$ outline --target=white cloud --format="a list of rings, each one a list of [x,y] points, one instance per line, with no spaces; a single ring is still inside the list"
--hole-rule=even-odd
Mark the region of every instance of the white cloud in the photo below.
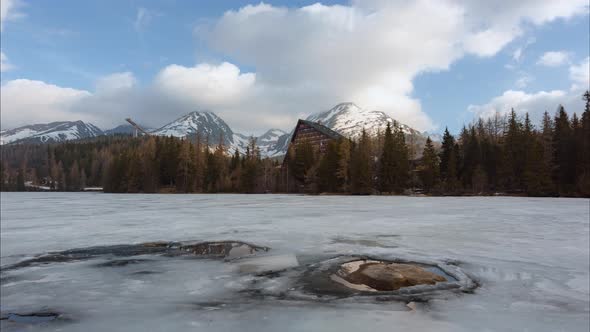
[[[577,65],[570,66],[569,71],[570,78],[573,83],[571,87],[571,91],[582,91],[590,89],[590,56],[585,59]]]
[[[92,95],[87,91],[61,87],[54,85],[48,84],[44,82],[24,79],[10,80],[1,86],[1,94],[0,103],[2,111],[1,114],[1,120],[2,128],[4,129],[26,124],[48,122],[62,120],[91,119],[95,115],[85,114],[72,114],[72,107],[83,99]]]
[[[421,130],[432,130],[435,126],[422,109],[419,101],[412,97],[414,77],[424,72],[447,70],[451,64],[465,55],[492,56],[522,34],[527,25],[538,26],[557,19],[585,13],[586,0],[540,2],[533,0],[518,2],[507,1],[503,3],[474,1],[422,1],[413,2],[393,1],[354,1],[349,5],[329,5],[316,4],[299,8],[278,7],[266,4],[249,5],[237,10],[227,12],[213,24],[195,27],[195,34],[215,50],[243,64],[256,68],[255,101],[244,105],[245,112],[258,114],[257,109],[274,109],[277,115],[263,118],[256,118],[256,123],[262,124],[278,120],[279,116],[293,121],[296,117],[326,109],[341,101],[353,101],[364,107],[383,110],[399,120]]]
[[[515,85],[516,87],[521,89],[526,87],[527,85],[533,81],[533,77],[530,75],[526,73],[521,73],[521,75],[517,80],[515,83]]]
[[[3,72],[8,71],[14,69],[14,66],[9,62],[7,57],[4,53],[0,51],[0,72]]]
[[[582,98],[584,91],[590,88],[590,56],[576,65],[570,66],[569,72],[572,83],[570,90],[563,90],[541,91],[533,93],[511,90],[505,91],[502,95],[492,98],[488,103],[480,105],[468,105],[468,111],[472,113],[477,117],[487,118],[492,116],[497,112],[501,114],[508,114],[512,108],[519,114],[529,113],[533,121],[539,122],[544,111],[548,111],[551,115],[559,104],[564,105],[567,112],[581,114],[584,109]]]
[[[545,53],[538,59],[537,64],[540,65],[550,67],[555,67],[563,65],[569,62],[570,56],[568,52],[562,51],[550,51]]]
[[[123,72],[119,73],[115,73],[99,78],[96,83],[96,89],[97,93],[110,94],[127,91],[135,87],[137,83],[137,80],[131,72]]]
[[[527,93],[523,91],[507,90],[500,96],[495,97],[489,102],[482,105],[468,105],[468,111],[473,113],[478,117],[487,118],[492,116],[496,113],[507,114],[513,109],[519,114],[529,113],[533,117],[538,118],[540,114],[546,111],[553,112],[560,103],[563,104],[568,98],[565,91],[558,90],[548,91],[542,91],[535,93]]]
[[[172,98],[187,102],[187,103],[207,108],[211,107],[228,106],[227,102],[233,104],[240,102],[240,98],[249,92],[248,90],[252,88],[256,80],[256,75],[252,73],[241,73],[238,67],[230,63],[225,62],[217,66],[205,63],[192,67],[186,67],[178,65],[171,65],[164,68],[156,77],[154,84],[157,89]]]
[[[253,72],[245,72],[232,63],[200,63],[193,66],[171,65],[162,69],[151,83],[139,87],[131,73],[117,73],[99,80],[95,91],[74,102],[66,104],[64,113],[54,112],[55,117],[68,115],[67,119],[77,118],[88,119],[92,113],[100,125],[118,124],[125,116],[137,116],[137,121],[156,127],[187,111],[211,109],[227,120],[232,128],[249,133],[272,127],[290,129],[296,118],[327,109],[342,101],[354,101],[361,107],[383,110],[402,122],[421,130],[432,130],[436,126],[422,109],[420,101],[413,97],[414,90],[413,81],[420,73],[447,70],[457,60],[467,55],[492,56],[518,37],[530,26],[538,26],[554,20],[586,13],[587,0],[543,1],[532,0],[495,2],[446,0],[437,1],[421,0],[412,2],[383,0],[379,1],[353,1],[348,5],[323,5],[319,3],[303,7],[278,7],[262,3],[227,12],[216,20],[211,20],[195,28],[195,33],[210,49]],[[134,28],[141,32],[153,17],[154,13],[140,7],[135,18]],[[9,106],[5,109],[3,103],[3,117],[17,119],[21,106]],[[29,118],[42,120],[52,111],[40,106],[40,117],[29,112]],[[37,92],[28,88],[23,94],[33,99]]]
[[[15,19],[23,16],[24,15],[17,10],[22,5],[21,1],[17,0],[0,0],[0,31],[2,31],[4,27],[4,22]]]

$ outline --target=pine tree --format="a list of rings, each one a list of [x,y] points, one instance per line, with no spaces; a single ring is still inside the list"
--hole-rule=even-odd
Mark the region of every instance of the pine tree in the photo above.
[[[16,190],[19,191],[24,191],[26,190],[25,183],[25,177],[24,173],[25,173],[24,169],[20,168],[19,168],[17,176],[16,185]]]
[[[385,193],[389,193],[393,192],[395,184],[395,160],[396,156],[394,155],[395,151],[395,145],[393,133],[391,128],[390,123],[387,123],[383,141],[383,145],[381,157],[379,160],[378,177],[378,190]]]
[[[246,155],[243,160],[242,168],[242,175],[241,188],[242,192],[249,193],[256,192],[257,188],[257,182],[260,172],[260,152],[257,146],[255,137],[251,137],[246,151]]]
[[[431,140],[429,136],[426,141],[426,142],[422,156],[422,163],[419,174],[424,188],[427,192],[430,192],[437,182],[439,178],[439,171],[440,167],[438,157]]]
[[[80,182],[79,184],[80,178],[80,173],[79,166],[77,161],[76,159],[70,169],[70,170],[68,182],[68,190],[71,191],[79,191],[80,189]]]
[[[338,156],[338,166],[337,170],[336,175],[341,185],[340,191],[344,192],[348,192],[350,188],[350,171],[351,151],[352,147],[349,139],[341,139],[339,143]]]
[[[405,140],[405,135],[400,125],[396,122],[394,122],[393,135],[394,159],[393,168],[394,172],[393,191],[397,193],[402,193],[406,189],[409,178],[409,158],[408,149]]]
[[[564,108],[560,105],[556,114],[554,122],[553,144],[554,158],[555,163],[554,180],[560,194],[569,194],[574,190],[575,176],[575,164],[573,164],[575,151],[573,149],[573,131],[567,114]]]
[[[183,140],[181,144],[179,152],[176,179],[176,191],[185,193],[193,191],[194,185],[194,177],[195,170],[194,166],[193,151],[192,144],[187,140]]]
[[[448,128],[445,129],[441,146],[440,159],[440,176],[444,184],[444,190],[447,192],[455,192],[457,185],[457,164],[458,166],[457,154],[458,152],[455,146],[456,145],[454,136],[449,133]]]
[[[373,180],[371,162],[371,148],[370,139],[366,131],[363,129],[361,136],[356,146],[354,154],[351,157],[351,192],[354,194],[371,194],[373,185]]]
[[[339,165],[339,148],[338,141],[333,140],[328,143],[325,155],[321,159],[317,171],[319,190],[325,192],[337,192],[341,186],[340,180],[337,174]]]

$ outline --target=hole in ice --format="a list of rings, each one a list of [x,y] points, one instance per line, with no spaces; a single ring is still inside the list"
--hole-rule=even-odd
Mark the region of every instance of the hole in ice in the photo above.
[[[11,265],[1,267],[2,271],[6,271],[33,266],[55,263],[62,263],[85,260],[91,259],[104,256],[127,257],[145,255],[162,255],[170,257],[194,255],[204,258],[222,258],[231,259],[254,255],[259,252],[268,252],[270,248],[256,245],[240,241],[214,241],[212,242],[199,242],[195,243],[187,242],[150,242],[137,244],[125,245],[98,246],[92,247],[72,249],[59,252],[52,252],[36,256]],[[143,260],[137,259],[121,259],[99,264],[98,266],[106,267],[109,266],[113,267],[124,266],[141,262]]]
[[[53,312],[38,312],[36,313],[28,313],[24,314],[14,313],[9,313],[5,316],[2,316],[0,319],[5,320],[11,321],[16,323],[29,324],[38,324],[52,321],[57,319],[61,315]]]
[[[269,248],[238,241],[219,241],[217,242],[204,242],[191,245],[182,245],[180,249],[199,256],[228,258],[230,259],[253,255],[257,252],[268,251]]]

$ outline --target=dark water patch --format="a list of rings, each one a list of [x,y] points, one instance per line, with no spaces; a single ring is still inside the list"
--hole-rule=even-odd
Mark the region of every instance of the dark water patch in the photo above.
[[[42,311],[38,312],[18,313],[12,313],[12,312],[0,314],[0,320],[7,321],[15,323],[24,324],[41,324],[54,321],[63,318],[61,314],[56,312],[46,311]]]
[[[398,234],[377,234],[379,235],[375,235],[375,237],[382,238],[398,238],[402,236]]]
[[[393,245],[384,244],[378,241],[370,239],[357,239],[340,237],[336,237],[332,239],[332,243],[339,243],[369,247],[386,248],[396,248],[399,246]]]
[[[144,259],[120,259],[116,260],[113,260],[101,263],[95,265],[95,267],[122,267],[130,265],[142,263],[146,262],[150,262],[152,260]]]
[[[123,257],[128,257],[144,255],[158,255],[167,257],[188,256],[193,256],[201,258],[220,258],[233,259],[253,255],[260,252],[268,252],[270,248],[256,245],[240,241],[214,241],[212,242],[151,242],[127,245],[94,246],[92,247],[72,249],[59,252],[51,252],[46,254],[38,255],[33,258],[24,260],[14,264],[2,267],[1,270],[5,271],[34,266],[57,263],[64,263],[92,259],[106,256]],[[119,266],[123,266],[140,262],[140,260],[115,260],[97,266],[105,267],[109,266],[114,267]]]
[[[132,272],[131,275],[141,276],[142,275],[146,275],[161,274],[162,272],[157,271],[143,270],[141,271]]]
[[[216,241],[212,242],[203,242],[195,244],[189,244],[180,246],[180,250],[191,253],[199,257],[214,258],[224,258],[233,259],[253,255],[258,252],[266,252],[270,250],[270,248],[251,244],[239,241]]]

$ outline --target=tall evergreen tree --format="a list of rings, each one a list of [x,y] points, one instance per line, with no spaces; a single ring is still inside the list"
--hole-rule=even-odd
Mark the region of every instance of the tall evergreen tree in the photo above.
[[[395,184],[395,160],[396,156],[394,155],[395,151],[395,145],[393,133],[391,128],[390,123],[387,123],[383,141],[383,147],[381,157],[379,160],[378,177],[378,187],[379,191],[387,193],[393,192]]]
[[[325,192],[337,192],[341,186],[341,182],[338,176],[339,158],[339,145],[337,140],[333,140],[328,143],[325,155],[321,158],[319,166],[317,171],[319,190]]]
[[[373,186],[373,178],[371,160],[371,146],[370,139],[366,131],[363,129],[360,139],[356,145],[355,152],[351,157],[351,192],[355,194],[371,194]]]
[[[573,149],[573,132],[569,118],[564,108],[560,105],[557,111],[554,122],[553,143],[554,159],[555,163],[554,174],[554,180],[557,185],[559,193],[566,194],[573,192],[575,180],[575,164],[573,164],[575,151]]]
[[[431,140],[429,136],[426,141],[426,142],[422,156],[422,161],[420,169],[420,177],[425,190],[428,192],[430,192],[436,184],[439,178],[439,171],[440,167],[438,157]]]

